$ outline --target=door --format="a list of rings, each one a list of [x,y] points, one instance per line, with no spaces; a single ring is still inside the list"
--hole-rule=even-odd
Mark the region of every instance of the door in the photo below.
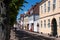
[[[51,22],[52,26],[51,27],[52,31],[52,35],[55,36],[57,35],[57,23],[55,18],[53,18],[52,20],[52,24]]]

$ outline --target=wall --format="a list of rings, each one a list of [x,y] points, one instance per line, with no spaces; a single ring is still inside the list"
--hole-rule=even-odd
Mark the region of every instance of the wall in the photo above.
[[[34,23],[34,16],[33,15],[28,17],[29,25],[29,31],[31,28],[31,23]]]
[[[37,27],[37,23],[41,22],[39,20],[39,19],[35,21],[34,22],[34,32],[38,32],[39,28]],[[39,24],[39,26],[40,26],[40,25]]]
[[[56,1],[56,8],[57,9],[53,10],[53,2],[54,1],[50,0],[51,4],[50,5],[50,12],[48,12],[48,1],[44,2],[43,4],[39,6],[39,11],[40,17],[44,17],[49,15],[56,14],[60,12],[60,5],[59,7],[60,3],[59,0]],[[46,12],[41,13],[41,6],[43,6],[43,12],[44,10],[44,5],[46,2]]]
[[[54,1],[50,0],[51,4],[50,5],[50,11],[48,13],[48,1],[47,1],[41,5],[40,5],[39,9],[40,19],[40,25],[41,25],[41,19],[43,22],[43,27],[41,29],[41,26],[39,28],[39,32],[48,33],[52,34],[50,33],[52,32],[51,27],[51,22],[53,18],[56,18],[57,22],[57,32],[59,36],[60,34],[59,29],[60,31],[59,25],[59,21],[58,23],[59,19],[58,19],[60,16],[59,17],[60,13],[60,4],[59,0],[56,0],[56,7],[54,11],[53,8],[53,2]],[[44,11],[44,5],[46,2],[46,12],[45,12],[41,12],[41,6],[43,6],[43,11]],[[50,28],[48,28],[47,22],[48,24],[48,19],[50,19]],[[46,20],[46,29],[44,26],[44,20]]]
[[[27,16],[25,17],[24,18],[24,25],[26,30],[27,30],[28,18],[28,16]]]

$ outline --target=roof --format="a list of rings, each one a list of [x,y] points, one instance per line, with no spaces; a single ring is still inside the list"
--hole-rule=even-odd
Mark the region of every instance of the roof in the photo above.
[[[20,17],[24,17],[24,14],[20,14]]]

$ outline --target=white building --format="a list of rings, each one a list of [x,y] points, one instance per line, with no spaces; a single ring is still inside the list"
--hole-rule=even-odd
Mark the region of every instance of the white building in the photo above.
[[[34,32],[39,32],[39,15],[35,15],[34,19],[35,17],[34,24]]]
[[[32,26],[34,26],[34,16],[32,15],[28,17],[29,23],[28,21],[29,25],[29,30],[32,30],[30,29],[34,30]]]

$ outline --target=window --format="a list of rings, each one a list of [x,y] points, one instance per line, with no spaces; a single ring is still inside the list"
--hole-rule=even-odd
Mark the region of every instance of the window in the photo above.
[[[46,2],[44,5],[44,12],[46,12]]]
[[[46,20],[44,20],[44,26],[46,29]]]
[[[32,27],[34,24],[35,23],[31,23]]]
[[[50,10],[50,1],[48,1],[48,13]]]
[[[27,24],[27,27],[29,27],[29,24]]]
[[[42,20],[41,22],[41,29],[42,27]]]
[[[59,1],[59,9],[60,7],[60,0]]]
[[[43,6],[41,6],[41,13],[43,13]]]
[[[56,0],[53,0],[53,11],[56,7]]]
[[[39,27],[39,23],[37,23],[37,27]]]
[[[50,27],[50,19],[48,19],[48,27]]]
[[[60,26],[60,16],[59,18],[59,28]]]

